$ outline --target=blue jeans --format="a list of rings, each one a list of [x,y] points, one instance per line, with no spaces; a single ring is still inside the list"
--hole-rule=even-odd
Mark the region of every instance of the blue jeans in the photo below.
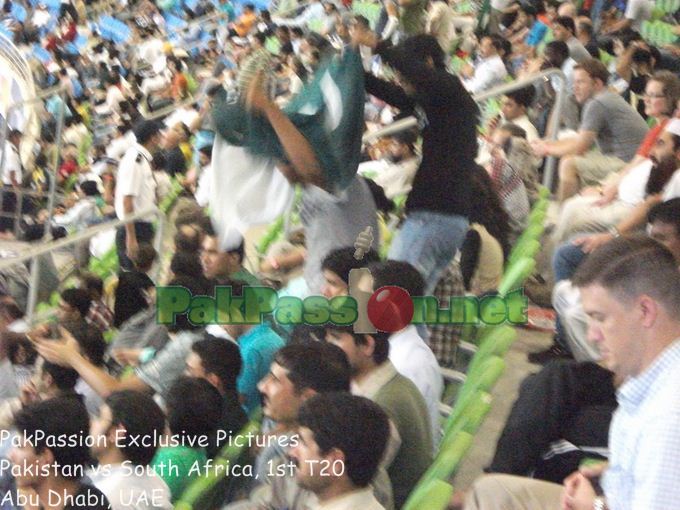
[[[580,246],[573,244],[573,239],[558,247],[553,256],[552,264],[556,282],[567,279],[571,279],[576,270],[587,255]],[[566,337],[559,316],[557,316],[555,325],[556,329],[556,336],[555,341],[562,347],[569,351],[564,340]]]
[[[581,247],[572,243],[573,239],[558,247],[554,254],[552,264],[555,277],[555,281],[559,281],[567,279],[571,279],[576,270],[587,255],[583,251]]]
[[[392,243],[389,252],[388,258],[407,262],[413,265],[421,274],[425,281],[425,295],[432,295],[435,288],[443,272],[463,244],[469,224],[468,219],[464,216],[423,211],[417,211],[409,214]]]

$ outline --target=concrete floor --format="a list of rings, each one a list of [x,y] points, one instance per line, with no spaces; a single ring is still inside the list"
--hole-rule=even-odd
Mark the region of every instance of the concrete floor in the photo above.
[[[493,401],[491,409],[482,426],[475,436],[474,441],[454,479],[453,484],[456,490],[466,490],[476,478],[482,474],[483,470],[490,462],[494,454],[496,442],[505,424],[507,417],[516,398],[521,381],[530,373],[537,372],[541,367],[528,363],[527,358],[527,353],[543,349],[550,346],[552,335],[548,333],[518,328],[518,338],[504,358],[506,362],[506,369],[492,392]]]

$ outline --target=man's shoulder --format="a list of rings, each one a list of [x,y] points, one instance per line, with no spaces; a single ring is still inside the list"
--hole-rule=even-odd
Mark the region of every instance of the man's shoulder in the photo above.
[[[394,403],[398,408],[407,407],[411,407],[415,405],[419,399],[422,400],[422,396],[420,392],[413,382],[405,376],[396,371],[394,376],[384,384],[376,394],[376,400],[385,403]]]
[[[282,338],[272,329],[267,324],[262,324],[251,331],[250,338],[250,347],[254,349],[269,348],[267,347],[279,348],[283,346],[284,342]]]

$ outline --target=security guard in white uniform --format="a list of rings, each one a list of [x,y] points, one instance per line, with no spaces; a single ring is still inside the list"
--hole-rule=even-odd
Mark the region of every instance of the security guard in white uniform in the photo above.
[[[151,165],[152,155],[158,148],[161,141],[160,125],[154,121],[143,120],[134,127],[134,131],[137,141],[133,146],[128,149],[120,162],[117,175],[115,194],[115,208],[117,216],[121,220],[137,212],[157,206],[156,199],[156,184]],[[139,242],[151,242],[154,233],[151,221],[136,221],[119,228],[116,237],[116,244],[121,270],[133,270],[132,258],[137,254]]]

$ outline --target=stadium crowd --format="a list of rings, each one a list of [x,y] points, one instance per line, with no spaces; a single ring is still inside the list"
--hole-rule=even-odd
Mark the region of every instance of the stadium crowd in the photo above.
[[[46,303],[28,318],[31,264],[0,265],[0,508],[172,508],[223,467],[205,508],[331,510],[422,508],[406,503],[434,462],[445,438],[440,412],[446,384],[441,372],[461,368],[462,325],[408,323],[401,308],[389,309],[399,329],[363,333],[343,324],[305,325],[272,313],[256,323],[208,324],[209,309],[178,312],[170,325],[158,320],[163,287],[181,286],[196,296],[215,296],[217,287],[230,286],[235,297],[263,285],[288,298],[357,296],[355,273],[368,269],[371,278],[359,282],[364,295],[396,285],[414,296],[435,296],[443,307],[453,296],[495,296],[541,195],[555,193],[541,250],[553,264],[535,277],[551,286],[555,323],[553,345],[528,357],[542,368],[524,380],[485,475],[449,499],[447,507],[474,509],[657,510],[677,508],[680,497],[680,156],[680,13],[677,3],[646,0],[494,0],[483,5],[471,0],[282,1],[259,5],[232,0],[4,0],[0,30],[27,59],[37,90],[60,87],[22,115],[4,114],[0,239],[4,261],[28,247],[120,220],[128,222],[71,247],[74,270],[67,277],[46,258],[41,265],[38,298]],[[156,240],[159,224],[140,214],[160,208],[172,221],[174,237]],[[267,239],[250,254],[250,227],[268,223]],[[498,97],[477,101],[474,97],[516,80],[525,83]],[[384,127],[410,117],[411,127],[381,136]],[[649,27],[667,25],[667,41]],[[543,188],[555,163],[553,191]],[[562,72],[527,81],[548,68]],[[239,455],[224,467],[223,460],[235,447]]]

